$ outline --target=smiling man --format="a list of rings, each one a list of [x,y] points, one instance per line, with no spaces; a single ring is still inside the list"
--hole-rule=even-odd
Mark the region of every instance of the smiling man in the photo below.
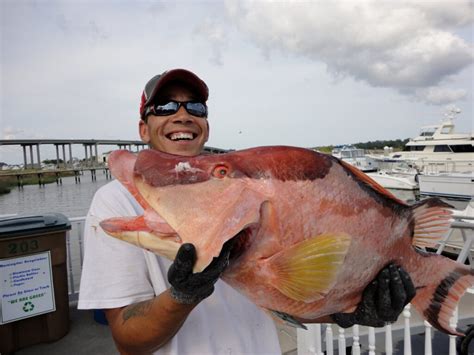
[[[115,239],[105,234],[98,224],[101,220],[115,216],[130,216],[143,214],[143,210],[127,189],[115,180],[98,190],[91,205],[85,224],[85,253],[78,309],[104,309],[117,347],[122,354],[137,354],[154,352],[161,354],[281,354],[275,326],[271,319],[240,294],[218,279],[228,262],[228,253],[223,251],[220,258],[199,274],[192,273],[195,256],[194,246],[187,244],[181,248],[174,263],[144,250]],[[153,149],[172,154],[187,156],[199,155],[202,151],[209,134],[207,99],[209,87],[198,77],[188,70],[174,69],[153,77],[146,85],[141,98],[139,129],[141,139]]]
[[[144,214],[142,207],[121,183],[115,180],[97,190],[87,216],[84,231],[84,259],[78,309],[104,309],[118,350],[123,354],[262,354],[281,354],[276,328],[271,318],[247,299],[218,278],[228,265],[231,243],[202,272],[193,273],[196,256],[193,244],[182,244],[173,263],[150,252],[109,236],[99,227],[99,222],[112,217],[135,216]],[[153,77],[146,85],[141,98],[139,128],[141,139],[153,149],[172,154],[184,156],[193,156],[201,153],[209,134],[207,99],[208,87],[199,77],[187,70],[175,69]],[[404,305],[413,297],[414,289],[407,275],[403,270],[391,266],[384,269],[373,283],[369,285],[359,306],[354,313],[333,315],[314,321],[323,322],[336,322],[343,326],[358,324],[381,326],[387,321],[393,321],[403,309]]]

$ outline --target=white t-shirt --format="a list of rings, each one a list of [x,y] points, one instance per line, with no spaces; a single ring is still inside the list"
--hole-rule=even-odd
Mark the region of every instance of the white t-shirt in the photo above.
[[[121,183],[113,181],[98,190],[94,197],[86,220],[84,234],[84,261],[81,279],[78,309],[103,309],[120,307],[150,299],[169,288],[166,274],[171,262],[143,249],[109,236],[100,228],[99,222],[110,217],[141,215],[143,211],[141,207]],[[178,333],[164,346],[154,354],[281,354],[276,328],[271,318],[247,299],[222,281],[218,280],[212,295],[200,303],[190,314]]]

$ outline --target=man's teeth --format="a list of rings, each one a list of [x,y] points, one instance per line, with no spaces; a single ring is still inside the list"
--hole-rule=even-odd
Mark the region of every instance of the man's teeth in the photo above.
[[[170,137],[170,139],[174,141],[179,140],[185,139],[186,140],[192,140],[193,138],[193,137],[192,133],[189,133],[179,132],[177,133],[172,133]]]

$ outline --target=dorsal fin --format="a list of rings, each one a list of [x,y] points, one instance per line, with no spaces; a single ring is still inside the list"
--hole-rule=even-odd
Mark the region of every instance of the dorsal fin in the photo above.
[[[437,198],[430,198],[419,202],[412,206],[414,225],[413,239],[412,244],[421,247],[433,247],[446,235],[450,227],[451,222],[450,221],[452,212],[450,209],[453,207]]]
[[[399,199],[394,195],[379,184],[363,172],[352,165],[343,161],[344,160],[338,160],[343,167],[349,170],[352,174],[374,190],[381,194],[385,197],[393,201],[403,205],[407,206],[407,203]]]

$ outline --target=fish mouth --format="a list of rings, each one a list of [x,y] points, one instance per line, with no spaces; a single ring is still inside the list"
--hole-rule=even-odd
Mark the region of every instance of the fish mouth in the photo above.
[[[252,237],[255,233],[256,228],[255,224],[242,230],[235,236],[229,240],[225,242],[223,246],[223,250],[226,248],[230,247],[229,263],[236,261],[250,246],[253,239]]]
[[[236,235],[224,243],[218,257],[214,257],[211,263],[205,268],[212,268],[219,260],[223,258],[227,258],[228,265],[226,270],[231,269],[233,265],[237,263],[240,258],[250,247],[254,236],[258,228],[257,223],[242,230]]]

